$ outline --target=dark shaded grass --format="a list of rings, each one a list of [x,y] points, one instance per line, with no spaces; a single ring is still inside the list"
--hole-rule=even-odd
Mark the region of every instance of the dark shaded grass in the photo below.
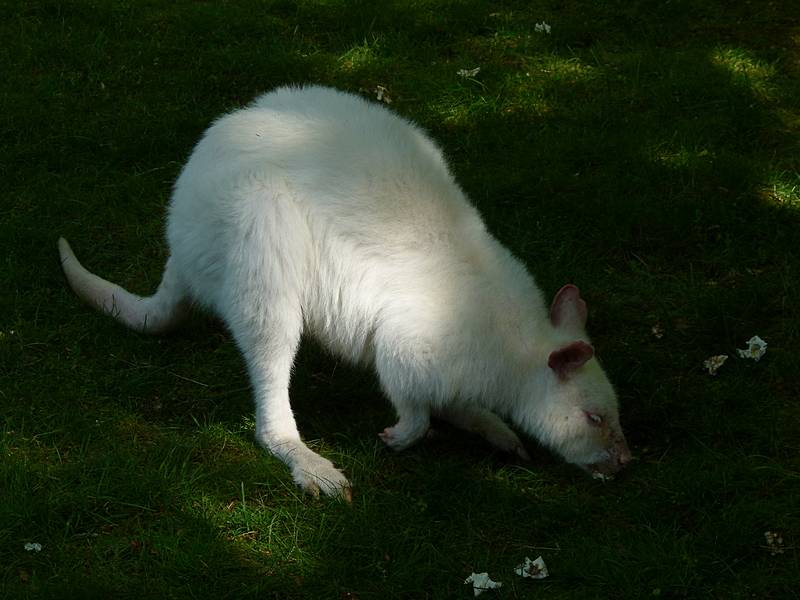
[[[6,66],[0,88],[0,237],[4,291],[0,296],[0,399],[3,417],[0,510],[0,588],[4,597],[320,598],[470,597],[461,581],[472,571],[486,571],[505,584],[496,597],[619,598],[663,597],[784,598],[797,594],[799,469],[798,286],[798,19],[794,3],[645,2],[7,2],[0,9],[0,61]],[[446,150],[455,172],[497,236],[527,263],[549,296],[565,281],[577,282],[590,304],[590,331],[622,398],[623,421],[639,461],[615,483],[601,486],[537,448],[531,464],[519,464],[450,428],[402,455],[389,454],[374,437],[393,417],[370,373],[342,365],[308,341],[298,357],[292,391],[301,432],[348,473],[357,489],[353,507],[301,497],[283,468],[253,445],[250,395],[241,361],[222,326],[198,314],[184,331],[159,340],[130,333],[80,306],[60,277],[54,239],[66,234],[88,267],[142,294],[156,288],[163,263],[163,210],[179,167],[210,120],[278,84],[318,82],[369,95],[379,85],[387,87],[395,109],[425,126]],[[539,583],[517,579],[513,566],[542,553],[552,577]],[[754,333],[770,342],[768,354],[757,364],[733,356]],[[787,549],[774,557],[764,548],[764,530],[782,531]],[[702,371],[702,360],[720,352],[732,356],[715,378]],[[457,69],[481,66],[472,79],[458,78]],[[550,36],[533,31],[543,19],[554,27]],[[45,547],[38,555],[21,549],[30,540]]]

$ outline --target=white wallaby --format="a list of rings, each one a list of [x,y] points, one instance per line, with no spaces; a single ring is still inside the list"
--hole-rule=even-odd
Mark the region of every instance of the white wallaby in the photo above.
[[[84,301],[134,329],[156,334],[177,325],[192,302],[208,307],[225,321],[247,363],[256,404],[256,437],[263,446],[288,465],[297,484],[310,493],[351,497],[350,485],[339,469],[304,445],[296,426],[288,394],[291,369],[302,331],[310,332],[333,352],[353,362],[372,365],[399,418],[379,435],[388,446],[399,451],[424,438],[432,415],[477,432],[499,448],[527,457],[521,441],[497,414],[504,417],[567,459],[600,477],[615,474],[631,457],[619,424],[616,394],[596,359],[585,330],[586,306],[576,287],[567,284],[556,295],[549,312],[530,273],[490,233],[453,178],[439,148],[420,129],[381,106],[331,88],[281,87],[215,122],[199,141],[176,183],[167,218],[168,259],[161,284],[153,297],[141,298],[84,270],[63,237],[58,243],[68,283]]]

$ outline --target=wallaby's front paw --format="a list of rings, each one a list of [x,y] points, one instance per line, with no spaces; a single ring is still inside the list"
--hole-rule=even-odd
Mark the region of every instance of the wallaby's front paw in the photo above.
[[[348,502],[352,502],[352,489],[350,483],[341,471],[335,468],[330,461],[316,454],[311,454],[298,461],[292,467],[292,475],[294,480],[301,489],[315,497],[321,494],[332,497],[339,497]]]
[[[531,460],[530,456],[526,450],[522,442],[515,433],[504,425],[503,427],[491,428],[485,429],[479,433],[493,446],[501,450],[511,454],[515,454],[523,460]]]
[[[459,420],[454,423],[480,435],[495,447],[505,452],[516,455],[524,460],[531,460],[530,456],[516,433],[506,424],[495,415],[487,411],[474,412],[469,421]]]

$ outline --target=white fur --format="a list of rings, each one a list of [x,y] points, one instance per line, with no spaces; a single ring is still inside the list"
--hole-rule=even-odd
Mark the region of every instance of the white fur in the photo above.
[[[288,400],[290,370],[302,330],[312,333],[332,351],[352,361],[373,366],[400,419],[380,435],[389,446],[402,450],[425,435],[432,412],[479,432],[504,449],[525,453],[516,435],[489,411],[502,414],[574,463],[593,464],[608,445],[585,423],[584,409],[604,414],[620,437],[614,391],[594,359],[563,381],[546,365],[551,352],[579,338],[588,342],[582,323],[553,326],[541,293],[522,264],[487,232],[481,218],[455,182],[439,149],[421,130],[382,107],[354,96],[323,87],[283,88],[262,95],[251,106],[218,119],[200,140],[176,183],[168,214],[167,239],[171,253],[158,291],[151,298],[140,298],[83,270],[64,239],[59,242],[65,272],[74,290],[92,305],[136,329],[157,332],[176,324],[189,300],[205,306],[225,320],[246,360],[255,395],[257,440],[288,465],[298,485],[313,493],[349,494],[349,484],[341,472],[302,443]]]

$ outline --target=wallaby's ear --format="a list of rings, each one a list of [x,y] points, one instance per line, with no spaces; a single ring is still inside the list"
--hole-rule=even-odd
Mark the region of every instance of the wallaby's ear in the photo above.
[[[548,366],[563,380],[568,378],[570,374],[582,366],[592,358],[594,354],[593,347],[584,341],[575,341],[551,353],[548,360]]]
[[[550,320],[553,325],[570,331],[580,332],[584,330],[587,319],[587,306],[583,299],[581,299],[579,290],[575,285],[567,284],[560,289],[556,294],[550,309]]]

